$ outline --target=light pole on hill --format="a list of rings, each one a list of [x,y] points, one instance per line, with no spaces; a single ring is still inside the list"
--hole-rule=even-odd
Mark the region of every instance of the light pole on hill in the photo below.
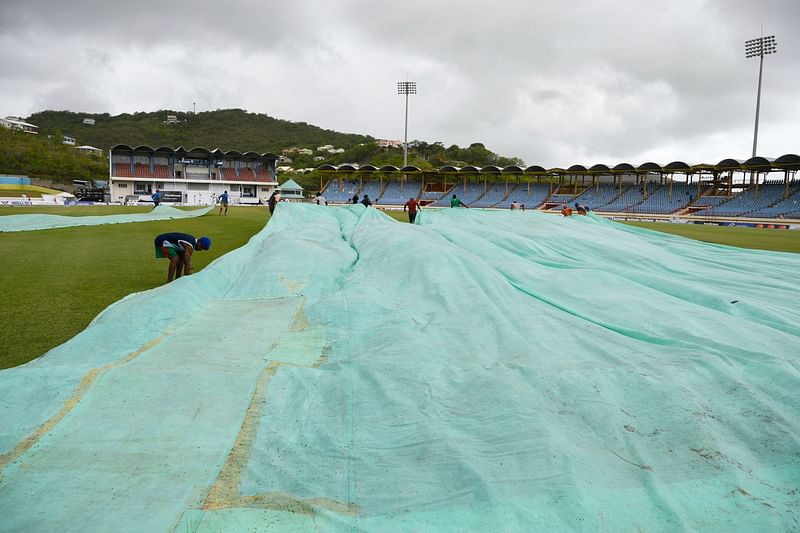
[[[776,52],[777,45],[775,40],[775,36],[761,37],[745,41],[745,52],[746,58],[759,57],[760,59],[757,98],[753,144],[752,153],[752,157],[756,157],[759,118],[760,104],[760,99],[762,82],[763,60],[765,55],[771,54]]]
[[[408,119],[408,98],[409,94],[416,94],[416,82],[405,81],[405,82],[397,82],[398,90],[398,94],[402,94],[405,95],[405,119],[404,142],[404,168],[408,163],[408,145],[407,141]]]

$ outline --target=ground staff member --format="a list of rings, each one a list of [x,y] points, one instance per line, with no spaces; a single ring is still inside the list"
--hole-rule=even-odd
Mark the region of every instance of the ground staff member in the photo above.
[[[451,202],[451,208],[455,208],[462,207],[466,208],[469,207],[465,204],[454,194],[452,197]]]
[[[223,215],[223,208],[224,210],[224,215],[227,215],[229,201],[228,194],[227,190],[226,189],[220,197],[220,208],[219,215]]]
[[[404,212],[408,208],[409,223],[414,224],[418,209],[422,206],[412,197],[410,197],[408,201],[404,205]]]
[[[201,251],[210,249],[211,244],[211,240],[207,237],[196,238],[189,234],[174,232],[158,235],[155,239],[155,254],[156,258],[168,258],[170,261],[168,269],[167,284],[174,279],[180,278],[182,274],[189,275],[192,273],[191,262],[192,253],[196,250]]]

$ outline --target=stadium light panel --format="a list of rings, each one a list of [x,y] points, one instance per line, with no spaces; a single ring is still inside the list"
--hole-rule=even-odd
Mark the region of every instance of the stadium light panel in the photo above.
[[[745,54],[746,58],[757,57],[762,57],[765,55],[771,54],[776,52],[777,46],[775,35],[771,36],[758,38],[745,41]]]

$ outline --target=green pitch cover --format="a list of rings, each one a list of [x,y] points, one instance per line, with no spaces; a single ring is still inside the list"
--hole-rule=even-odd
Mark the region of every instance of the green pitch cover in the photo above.
[[[109,215],[72,216],[45,214],[25,214],[0,216],[0,233],[7,232],[28,231],[57,228],[92,225],[143,222],[159,220],[192,218],[202,216],[213,210],[214,206],[190,210],[183,210],[168,206],[157,206],[151,211],[144,213]]]
[[[199,273],[146,292],[131,295],[104,310],[80,335],[28,364],[0,372],[0,531],[791,531],[799,528],[800,356],[800,256],[711,245],[614,223],[593,216],[565,218],[533,211],[422,210],[415,225],[396,222],[373,208],[282,204],[264,230]]]

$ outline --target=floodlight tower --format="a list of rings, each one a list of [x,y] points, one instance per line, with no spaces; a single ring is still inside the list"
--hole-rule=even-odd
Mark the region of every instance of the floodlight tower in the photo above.
[[[416,94],[416,82],[405,81],[405,82],[397,82],[398,94],[405,94],[405,119],[404,142],[404,168],[408,163],[408,145],[407,141],[408,119],[408,98],[409,94]]]
[[[777,48],[777,44],[774,36],[762,37],[745,41],[745,52],[746,58],[759,57],[760,60],[756,108],[753,147],[752,152],[752,157],[756,157],[759,118],[760,100],[762,82],[763,62],[764,56],[770,54],[775,53]]]

